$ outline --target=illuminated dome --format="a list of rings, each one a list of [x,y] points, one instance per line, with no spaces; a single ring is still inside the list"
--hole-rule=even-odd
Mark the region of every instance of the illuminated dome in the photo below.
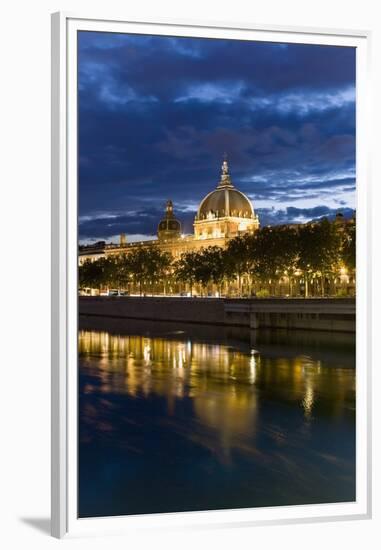
[[[236,189],[231,181],[229,173],[227,160],[225,159],[222,165],[222,173],[220,182],[215,190],[210,193],[204,198],[200,204],[197,215],[196,220],[200,221],[206,219],[226,217],[255,218],[253,207],[250,201],[246,195]]]
[[[175,217],[173,211],[173,204],[171,200],[167,200],[166,207],[165,217],[160,222],[158,226],[158,238],[161,240],[175,239],[180,238],[181,234],[181,223]]]

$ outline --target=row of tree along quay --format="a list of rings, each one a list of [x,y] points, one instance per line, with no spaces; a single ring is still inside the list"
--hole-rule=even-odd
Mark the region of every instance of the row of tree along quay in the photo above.
[[[225,249],[215,246],[185,253],[176,259],[154,246],[135,247],[127,254],[102,257],[94,261],[87,260],[79,268],[79,284],[81,294],[88,293],[91,288],[95,293],[106,294],[111,290],[126,294],[153,295],[219,296],[234,297],[278,297],[351,296],[355,295],[355,256],[356,230],[355,223],[339,226],[325,219],[321,221],[297,226],[281,226],[265,227],[250,235],[239,236],[229,241]]]

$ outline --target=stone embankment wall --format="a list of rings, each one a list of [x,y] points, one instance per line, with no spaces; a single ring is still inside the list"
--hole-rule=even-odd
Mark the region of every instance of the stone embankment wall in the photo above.
[[[232,326],[242,326],[254,329],[263,328],[283,328],[355,332],[355,300],[351,298],[332,299],[240,299],[154,297],[79,297],[79,314],[95,316],[152,320]]]
[[[158,297],[137,297],[133,296],[123,297],[86,297],[79,297],[79,314],[98,315],[116,317],[167,321],[190,322],[212,324],[225,324],[224,301],[219,299],[186,298]]]

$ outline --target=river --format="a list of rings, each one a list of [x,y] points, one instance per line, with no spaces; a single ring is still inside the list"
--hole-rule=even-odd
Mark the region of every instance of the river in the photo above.
[[[355,335],[342,333],[333,334],[304,331],[250,331],[246,329],[98,318],[81,316],[79,326],[79,517],[87,517],[151,513],[354,501],[355,496]]]

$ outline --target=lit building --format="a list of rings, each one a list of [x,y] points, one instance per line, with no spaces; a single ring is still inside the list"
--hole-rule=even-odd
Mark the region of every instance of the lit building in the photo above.
[[[222,171],[220,180],[216,188],[207,195],[200,203],[194,222],[194,235],[183,235],[181,231],[181,222],[176,218],[172,201],[167,200],[164,218],[158,223],[157,239],[129,243],[124,232],[120,237],[120,242],[116,244],[107,244],[103,241],[87,246],[79,246],[79,265],[88,259],[94,260],[104,256],[126,254],[138,247],[147,247],[158,246],[163,251],[168,252],[174,257],[180,257],[182,253],[212,246],[219,246],[224,248],[229,240],[241,235],[255,232],[259,227],[259,220],[248,197],[233,185],[229,172],[228,163],[225,157],[222,166]]]
[[[221,176],[216,188],[205,196],[201,201],[194,220],[194,234],[183,235],[181,221],[176,218],[172,200],[167,201],[163,218],[158,222],[156,239],[129,243],[125,233],[121,233],[119,243],[107,244],[104,240],[92,245],[79,247],[79,266],[88,260],[94,261],[103,257],[118,256],[131,253],[140,248],[157,248],[162,252],[169,253],[175,260],[180,258],[182,254],[216,246],[225,248],[230,240],[242,235],[254,234],[259,228],[259,220],[248,197],[234,186],[230,176],[227,160],[223,160]],[[268,290],[272,295],[291,296],[303,296],[307,283],[309,295],[321,295],[321,275],[312,277],[306,284],[303,272],[296,270],[293,274],[281,273],[277,279],[268,279]],[[350,273],[343,265],[337,276],[326,276],[324,285],[328,295],[334,295],[341,291],[343,295],[355,295],[355,271]],[[251,293],[253,286],[250,276],[246,273],[240,283],[228,281],[224,292],[231,296]],[[355,216],[348,221],[339,212],[333,222],[339,232],[343,232],[349,224],[355,224]],[[181,285],[171,283],[168,288],[159,290],[169,294],[180,292]],[[216,286],[211,284],[208,292],[217,293]],[[302,226],[299,224],[287,224],[297,230]],[[185,291],[189,294],[189,288],[185,284]],[[258,292],[262,291],[262,281]],[[198,291],[203,292],[201,284]],[[309,224],[317,223],[313,221]]]

